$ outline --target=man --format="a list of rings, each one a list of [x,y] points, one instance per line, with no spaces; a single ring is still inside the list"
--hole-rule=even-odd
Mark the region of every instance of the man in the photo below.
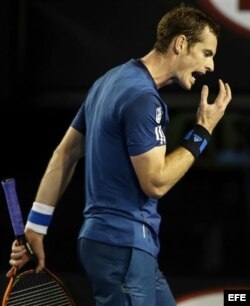
[[[37,272],[45,266],[43,239],[48,227],[56,204],[66,188],[73,174],[78,161],[85,154],[85,195],[84,222],[79,234],[78,247],[80,261],[91,281],[97,306],[135,305],[140,306],[174,306],[175,302],[166,280],[158,268],[157,257],[159,250],[159,241],[158,237],[160,217],[157,211],[157,200],[167,193],[185,174],[205,148],[214,129],[222,117],[231,97],[230,86],[219,79],[219,93],[212,104],[208,103],[208,88],[205,84],[201,91],[200,102],[194,127],[184,138],[182,145],[170,153],[166,153],[166,138],[163,131],[166,127],[169,119],[166,105],[159,96],[158,89],[169,84],[176,83],[186,90],[190,90],[194,84],[196,76],[205,74],[214,70],[214,57],[216,52],[219,29],[217,25],[201,12],[193,8],[181,7],[168,12],[160,21],[157,30],[157,38],[153,50],[139,59],[133,59],[109,71],[95,82],[89,91],[87,97],[59,145],[54,152],[42,179],[26,225],[26,237],[38,258]],[[13,242],[10,265],[20,267],[28,260],[24,246],[18,246]],[[12,273],[10,269],[8,276]]]

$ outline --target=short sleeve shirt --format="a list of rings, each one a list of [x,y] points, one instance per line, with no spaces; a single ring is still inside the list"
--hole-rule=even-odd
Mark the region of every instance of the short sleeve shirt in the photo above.
[[[85,100],[72,122],[72,126],[86,136],[85,179],[85,197],[84,222],[79,237],[85,237],[114,245],[135,247],[143,250],[155,256],[159,253],[159,236],[160,216],[157,211],[157,199],[149,198],[141,189],[130,159],[131,156],[142,154],[157,146],[166,145],[166,138],[164,133],[169,119],[165,102],[161,99],[153,79],[147,69],[141,61],[133,59],[112,69],[97,80],[89,91]]]

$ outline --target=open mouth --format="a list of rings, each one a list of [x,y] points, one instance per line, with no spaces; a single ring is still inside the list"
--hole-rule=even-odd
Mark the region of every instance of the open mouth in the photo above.
[[[196,80],[196,78],[204,75],[204,73],[199,71],[194,71],[192,74],[193,78],[195,78]]]

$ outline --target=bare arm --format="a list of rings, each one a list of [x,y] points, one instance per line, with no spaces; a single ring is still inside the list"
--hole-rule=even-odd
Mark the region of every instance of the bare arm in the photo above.
[[[83,150],[84,146],[84,136],[76,130],[74,128],[70,127],[61,142],[55,150],[40,183],[36,197],[36,201],[50,205],[55,206],[57,202],[67,187],[70,181],[73,174],[78,161],[84,154]]]
[[[36,197],[36,201],[52,206],[55,206],[58,201],[67,187],[73,174],[78,161],[84,155],[84,136],[72,127],[70,127],[67,131],[61,142],[55,150],[49,162],[40,184]],[[26,225],[25,230],[25,234],[26,238],[38,259],[38,264],[35,271],[40,271],[45,265],[45,255],[43,243],[44,235],[36,232]],[[24,245],[18,245],[17,241],[14,241],[10,258],[10,265],[21,268],[29,259]],[[8,271],[7,276],[11,277],[14,271],[13,268]]]
[[[166,149],[165,145],[160,147],[156,147],[145,153],[136,156],[132,156],[131,160],[139,181],[141,187],[145,194],[151,197],[160,198],[170,190],[184,175],[192,165],[194,161],[194,157],[188,150],[183,147],[178,148],[170,154],[166,154]],[[197,114],[197,123],[201,125],[209,131],[209,133],[212,133],[217,124],[223,116],[226,108],[231,99],[231,91],[229,85],[224,83],[219,79],[219,92],[213,104],[209,104],[207,101],[208,97],[208,87],[203,85],[200,102]]]
[[[169,154],[165,155],[166,147],[161,145],[160,147],[156,147],[149,151],[143,154],[137,156],[131,157],[132,163],[140,183],[142,190],[150,197],[160,198],[170,190],[184,175],[194,162],[194,158],[192,154],[184,148],[180,147],[173,152]]]

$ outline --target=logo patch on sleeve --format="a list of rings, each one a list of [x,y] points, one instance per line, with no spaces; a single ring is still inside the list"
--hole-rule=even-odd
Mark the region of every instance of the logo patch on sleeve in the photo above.
[[[162,107],[157,107],[156,110],[156,123],[159,124],[160,124],[162,117],[163,114]]]

